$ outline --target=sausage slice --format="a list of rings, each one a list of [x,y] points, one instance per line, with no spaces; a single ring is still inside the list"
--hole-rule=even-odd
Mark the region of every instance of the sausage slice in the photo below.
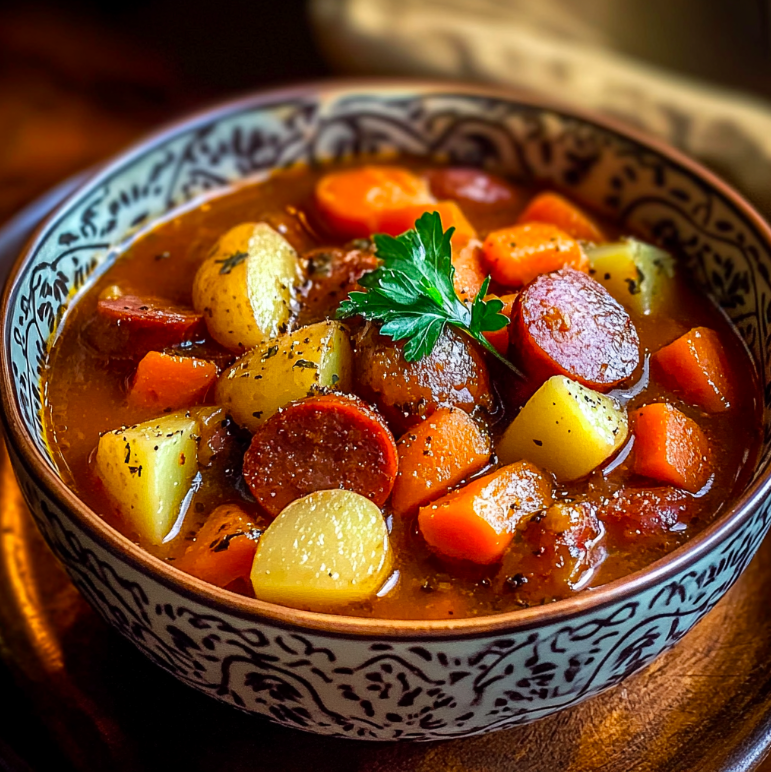
[[[683,491],[667,486],[660,486],[649,488],[623,488],[616,492],[599,510],[599,515],[611,535],[618,541],[630,543],[637,543],[663,536],[678,529],[682,529],[693,519],[696,500]]]
[[[584,273],[570,268],[539,276],[522,290],[515,301],[511,327],[511,342],[516,348],[523,367],[533,379],[544,380],[554,375],[565,375],[597,391],[607,391],[632,375],[640,361],[640,347],[638,334],[627,312],[600,284]]]
[[[501,177],[470,167],[450,167],[430,170],[425,173],[432,194],[439,200],[451,199],[466,204],[497,205],[507,205],[518,201],[518,195],[515,189]]]
[[[377,406],[395,432],[400,434],[432,414],[439,407],[457,407],[472,415],[480,410],[491,415],[496,409],[490,378],[482,353],[468,336],[449,327],[444,330],[431,354],[415,362],[406,362],[403,353],[404,343],[379,334],[378,327],[371,323],[364,326],[354,337],[356,391],[363,397]]]
[[[202,315],[189,308],[175,304],[160,298],[125,295],[119,297],[99,300],[97,306],[98,318],[114,338],[114,343],[129,350],[133,355],[140,356],[151,350],[159,350],[188,341],[200,339],[205,336],[205,327]]]
[[[376,269],[380,263],[373,252],[361,249],[319,248],[306,253],[301,258],[308,278],[302,290],[302,305],[299,312],[298,325],[303,326],[328,318],[351,291],[362,289],[357,283],[362,276]]]
[[[369,498],[378,506],[382,506],[390,495],[398,468],[397,450],[393,436],[382,418],[363,401],[355,397],[337,394],[309,398],[293,403],[266,421],[255,434],[244,458],[243,475],[257,501],[274,518],[292,501],[319,490],[342,489],[353,491]]]

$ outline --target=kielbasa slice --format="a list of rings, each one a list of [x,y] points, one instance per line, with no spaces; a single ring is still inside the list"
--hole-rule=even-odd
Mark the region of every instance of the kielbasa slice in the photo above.
[[[363,275],[376,269],[380,262],[373,253],[365,249],[319,248],[306,253],[301,257],[307,279],[302,291],[302,306],[299,312],[298,325],[303,326],[326,319],[348,295],[352,290],[360,290],[358,282]]]
[[[393,436],[382,418],[362,400],[351,396],[335,394],[308,398],[291,404],[270,418],[256,432],[244,457],[243,476],[259,504],[274,518],[292,501],[319,490],[342,489],[353,491],[369,498],[378,506],[382,506],[390,495],[398,468],[397,450]]]
[[[618,541],[633,543],[661,536],[674,531],[683,530],[693,517],[696,501],[693,497],[682,491],[667,485],[648,488],[623,488],[618,491],[599,508],[599,514],[610,534]]]
[[[125,295],[120,297],[99,300],[97,306],[98,317],[114,332],[119,332],[115,339],[130,349],[133,355],[140,356],[151,350],[159,350],[185,342],[203,338],[205,334],[205,327],[202,315],[189,308],[184,307],[159,298]]]
[[[597,391],[607,391],[631,376],[640,363],[640,347],[638,333],[627,312],[600,284],[581,271],[566,268],[539,276],[522,290],[515,301],[511,326],[511,341],[526,372],[534,379],[545,380],[554,375],[565,375]]]
[[[424,175],[428,182],[432,194],[439,200],[451,199],[463,203],[467,203],[487,205],[509,205],[517,201],[519,197],[516,191],[510,184],[500,177],[471,167],[451,167],[447,168],[429,170]]]
[[[582,500],[571,502],[558,502],[531,518],[524,532],[522,543],[505,555],[496,583],[501,591],[514,591],[525,601],[536,602],[545,596],[556,599],[570,596],[577,588],[584,586],[594,568],[606,558],[606,551],[602,541],[604,533],[593,502]]]
[[[439,407],[456,407],[472,415],[480,410],[488,414],[495,413],[496,405],[492,392],[489,374],[482,354],[469,337],[449,327],[442,333],[430,354],[414,362],[406,362],[403,353],[404,343],[381,335],[377,326],[369,322],[354,338],[356,390],[358,394],[376,405],[396,433],[400,434],[430,415]]]

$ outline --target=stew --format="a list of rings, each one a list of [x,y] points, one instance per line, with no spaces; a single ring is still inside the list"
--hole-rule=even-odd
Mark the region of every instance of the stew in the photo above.
[[[453,618],[492,614],[567,597],[636,571],[682,544],[722,512],[753,470],[760,439],[734,427],[759,425],[759,387],[750,358],[735,329],[709,299],[695,290],[674,256],[596,217],[554,191],[532,190],[476,169],[431,167],[406,159],[401,163],[290,170],[213,196],[129,239],[116,263],[70,306],[47,354],[44,417],[48,441],[66,481],[92,509],[150,553],[207,582],[250,596],[307,609],[390,618]]]

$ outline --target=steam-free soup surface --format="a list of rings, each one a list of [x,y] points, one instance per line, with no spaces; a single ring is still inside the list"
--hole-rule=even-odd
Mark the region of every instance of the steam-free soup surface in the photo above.
[[[758,390],[753,367],[737,333],[677,263],[662,265],[657,292],[650,293],[652,275],[617,276],[625,231],[559,199],[469,170],[448,170],[405,161],[392,179],[393,167],[298,169],[228,190],[135,236],[109,270],[70,308],[50,352],[45,381],[45,424],[51,446],[68,483],[95,512],[151,554],[237,593],[322,611],[388,618],[443,619],[493,614],[569,596],[637,571],[687,541],[719,515],[746,481],[757,456],[757,440],[735,427],[759,425]],[[433,210],[456,229],[452,242],[456,293],[470,304],[484,276],[493,275],[487,296],[504,298],[507,326],[486,332],[499,358],[459,327],[447,327],[428,356],[407,363],[403,347],[364,314],[331,322],[350,291],[372,292],[358,283],[389,258],[366,237],[377,231],[399,235]],[[289,554],[278,532],[309,534],[296,560],[316,560],[319,535],[337,517],[352,550],[342,567],[297,582],[273,580]],[[157,442],[121,428],[157,422],[162,440],[167,417],[179,416],[174,489],[162,502],[136,479],[148,480]],[[269,265],[276,282],[266,307],[258,311],[229,288],[255,266]],[[313,491],[342,488],[360,495],[353,501]],[[591,403],[594,411],[576,419],[575,407]],[[590,426],[599,414],[611,429]],[[248,315],[250,330],[231,318]]]

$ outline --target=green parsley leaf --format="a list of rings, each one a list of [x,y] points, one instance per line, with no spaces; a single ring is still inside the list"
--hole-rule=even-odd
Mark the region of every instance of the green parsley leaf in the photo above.
[[[222,274],[230,274],[233,269],[248,258],[248,253],[237,251],[237,252],[223,259],[214,261],[218,264],[222,264],[219,273]]]
[[[405,340],[404,357],[409,363],[430,355],[447,324],[462,330],[520,376],[518,369],[506,359],[488,342],[483,333],[502,329],[510,321],[501,312],[503,304],[499,299],[484,300],[491,280],[488,276],[470,305],[461,301],[454,289],[454,270],[450,241],[455,228],[443,232],[440,215],[436,212],[426,212],[415,223],[415,227],[397,237],[381,234],[373,236],[378,257],[382,260],[382,266],[360,278],[359,284],[367,291],[353,291],[338,307],[337,318],[346,318],[359,315],[366,319],[383,323],[380,332],[396,341]]]

